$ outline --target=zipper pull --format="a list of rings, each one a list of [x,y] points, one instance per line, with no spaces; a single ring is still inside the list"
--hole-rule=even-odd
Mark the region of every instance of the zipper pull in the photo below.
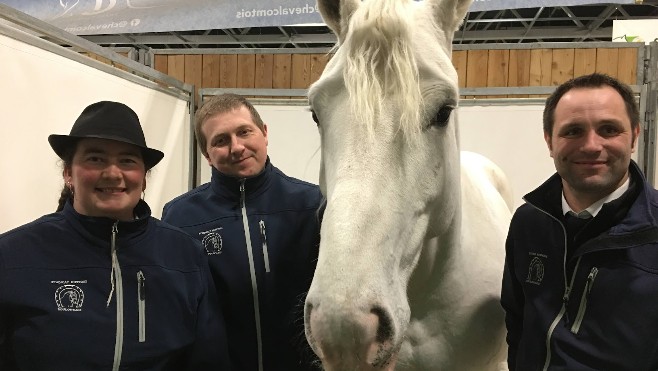
[[[263,247],[263,253],[264,261],[266,272],[270,272],[269,256],[267,242],[266,231],[265,224],[263,220],[260,220],[259,223],[260,230]]]
[[[111,248],[114,249],[115,249],[116,236],[117,236],[118,232],[118,221],[117,221],[112,225],[111,234],[112,232],[111,239]]]
[[[139,299],[143,301],[144,299],[145,301],[145,277],[142,271],[141,270],[137,272],[138,285]]]
[[[244,207],[245,205],[245,179],[241,179],[240,182],[240,188],[239,186],[240,192],[240,201],[241,207]]]
[[[585,289],[588,297],[591,290],[593,282],[596,277],[598,273],[598,269],[599,268],[593,267],[589,274],[587,279]]]
[[[565,323],[568,325],[570,323],[569,314],[569,305],[568,307],[570,292],[571,294],[571,287],[568,287],[565,292],[564,296],[563,297],[563,305],[565,309],[565,315],[564,313]]]

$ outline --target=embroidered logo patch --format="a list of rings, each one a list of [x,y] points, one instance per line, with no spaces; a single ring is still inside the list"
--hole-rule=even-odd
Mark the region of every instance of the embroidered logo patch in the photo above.
[[[222,227],[217,228],[202,232],[199,232],[199,235],[203,237],[201,241],[208,255],[218,255],[222,253],[223,241],[219,231],[223,229]]]
[[[59,286],[55,291],[55,295],[54,296],[58,311],[73,311],[77,312],[82,311],[82,308],[84,300],[84,293],[82,289],[78,286],[74,284],[67,283]],[[84,280],[83,283],[87,283]]]
[[[546,255],[530,253],[531,255],[535,255],[531,260],[528,269],[528,273],[526,281],[528,283],[539,285],[541,284],[544,277],[544,264],[541,258],[546,258]]]

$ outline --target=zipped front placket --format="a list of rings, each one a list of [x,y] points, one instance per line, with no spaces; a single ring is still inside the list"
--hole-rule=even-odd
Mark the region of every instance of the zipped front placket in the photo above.
[[[111,246],[112,271],[111,282],[116,298],[116,335],[113,366],[112,371],[118,371],[121,364],[123,343],[123,290],[121,270],[118,260],[116,248],[116,239],[118,232],[118,220],[112,225]],[[108,301],[108,307],[111,300],[111,292]]]
[[[260,220],[259,224],[262,242],[263,253],[265,268],[266,272],[270,272],[269,256],[268,251],[267,241],[266,230],[265,224],[263,220]]]
[[[579,257],[575,266],[570,283],[566,288],[563,297],[563,301],[562,306],[560,311],[551,324],[547,333],[546,338],[546,351],[547,351],[545,363],[543,369],[545,371],[547,371],[550,364],[551,352],[551,338],[555,328],[562,319],[566,312],[568,307],[568,304],[573,286],[577,270],[581,260],[581,257]]]
[[[562,222],[549,213],[531,203],[528,203],[533,207],[542,213],[557,221],[563,229],[564,237],[564,248],[565,250],[563,260],[563,271],[565,287],[562,306],[559,312],[550,325],[546,337],[546,359],[543,367],[543,371],[547,371],[550,364],[551,354],[551,338],[554,331],[560,321],[561,321],[567,310],[571,292],[581,259],[581,257],[579,257],[574,268],[570,282],[567,279],[567,249],[568,239],[566,229]]]
[[[571,328],[571,333],[578,334],[586,309],[587,305],[587,301],[593,285],[593,283],[598,273],[598,268],[593,267],[590,272],[587,279],[585,287],[584,287],[577,315]]]
[[[263,371],[262,333],[260,319],[260,315],[258,294],[258,290],[255,271],[255,266],[252,248],[252,243],[251,239],[246,207],[245,186],[245,179],[240,180],[240,204],[242,213],[243,225],[246,243],[252,286],[252,294],[254,302],[255,321],[257,341],[258,361],[258,371]]]
[[[145,320],[146,322],[145,313],[145,308],[146,304],[145,297],[145,276],[141,270],[137,272],[137,290],[138,312],[138,317],[139,327],[138,331],[140,343],[145,342],[146,338],[146,331]]]

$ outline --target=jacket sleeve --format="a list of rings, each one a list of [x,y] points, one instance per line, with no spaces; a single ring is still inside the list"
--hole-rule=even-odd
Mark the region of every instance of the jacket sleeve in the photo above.
[[[203,296],[200,300],[197,313],[196,334],[196,340],[189,352],[186,370],[192,371],[199,370],[216,370],[218,371],[233,370],[228,351],[228,344],[227,340],[223,313],[215,286],[212,280],[206,256],[204,253],[203,258],[202,281],[204,284]]]
[[[523,328],[523,309],[525,300],[521,283],[516,279],[514,261],[515,243],[510,231],[506,241],[506,254],[502,285],[501,300],[501,304],[505,312],[505,319],[507,331],[508,357],[508,365],[510,371],[515,371],[516,367],[517,353]]]

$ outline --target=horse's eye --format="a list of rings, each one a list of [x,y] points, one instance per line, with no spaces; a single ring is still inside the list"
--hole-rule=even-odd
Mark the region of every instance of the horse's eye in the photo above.
[[[446,105],[441,107],[430,123],[430,126],[444,127],[448,124],[451,114],[455,107],[451,105]]]
[[[316,111],[311,110],[312,116],[313,121],[319,126],[319,120],[315,112]]]

